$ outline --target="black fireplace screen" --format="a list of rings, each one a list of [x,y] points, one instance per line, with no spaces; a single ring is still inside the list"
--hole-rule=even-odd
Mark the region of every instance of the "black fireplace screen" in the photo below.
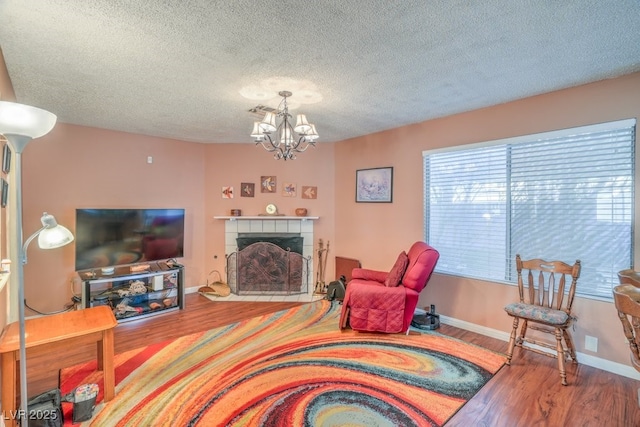
[[[294,252],[289,245],[284,249],[273,243],[263,241],[249,244],[237,252],[227,256],[227,280],[233,293],[238,295],[255,294],[281,295],[308,293],[309,271],[308,265],[311,257],[306,258],[300,253]]]

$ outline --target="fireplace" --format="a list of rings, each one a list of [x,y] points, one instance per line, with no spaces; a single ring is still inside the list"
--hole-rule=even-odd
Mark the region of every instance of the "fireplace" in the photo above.
[[[257,242],[249,245],[243,249],[230,255],[227,260],[227,272],[236,280],[230,280],[230,287],[232,292],[238,295],[286,295],[308,293],[308,260],[301,255],[268,242]]]
[[[311,293],[314,287],[310,286],[313,275],[313,220],[318,217],[301,218],[297,217],[216,217],[216,219],[225,219],[225,249],[227,260],[227,280],[233,293],[239,295],[283,295]],[[242,266],[247,263],[252,264],[247,270]],[[254,281],[251,287],[247,287],[248,280]]]

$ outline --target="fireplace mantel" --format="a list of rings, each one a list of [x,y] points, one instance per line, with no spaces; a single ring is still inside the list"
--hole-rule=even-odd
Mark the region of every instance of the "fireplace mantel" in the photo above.
[[[289,216],[267,215],[257,215],[255,216],[214,216],[214,219],[221,220],[228,220],[232,221],[241,220],[299,220],[303,221],[310,220],[317,220],[320,218],[317,216]]]

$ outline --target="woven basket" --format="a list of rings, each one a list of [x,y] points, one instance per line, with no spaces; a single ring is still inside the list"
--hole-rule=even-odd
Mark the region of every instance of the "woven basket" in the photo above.
[[[219,271],[213,270],[209,275],[216,273],[218,277],[218,280],[201,287],[198,290],[199,293],[204,294],[225,297],[231,293],[229,285],[223,281],[222,282],[222,277]]]

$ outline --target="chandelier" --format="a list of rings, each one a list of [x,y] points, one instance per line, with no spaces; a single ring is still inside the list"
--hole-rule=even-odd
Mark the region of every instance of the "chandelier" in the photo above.
[[[274,112],[267,112],[261,122],[255,122],[250,136],[255,139],[256,145],[261,144],[266,151],[273,152],[276,160],[282,159],[287,160],[296,158],[295,154],[303,152],[310,146],[315,146],[315,141],[319,136],[313,124],[308,123],[305,114],[298,114],[294,128],[290,122],[292,116],[288,113],[287,97],[291,97],[292,93],[288,91],[280,91],[278,94],[283,98],[278,107]],[[276,125],[276,118],[280,118],[280,123]]]

